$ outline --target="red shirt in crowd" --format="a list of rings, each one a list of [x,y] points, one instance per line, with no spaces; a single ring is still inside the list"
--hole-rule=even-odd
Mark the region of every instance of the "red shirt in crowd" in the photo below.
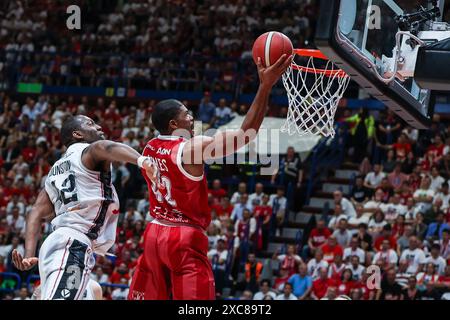
[[[260,217],[262,220],[263,221],[271,217],[272,213],[272,207],[267,205],[260,205],[254,207],[254,218],[258,220]]]
[[[320,230],[317,228],[315,228],[311,231],[310,236],[310,240],[311,238],[313,244],[315,247],[319,247],[325,243],[327,239],[331,236],[331,231],[327,228],[326,227]]]
[[[408,143],[394,143],[392,146],[395,151],[396,155],[399,160],[405,159],[407,155],[411,150],[411,145]]]
[[[210,189],[209,192],[214,198],[216,203],[219,203],[221,199],[227,195],[227,193],[224,189],[220,188],[221,189]]]
[[[376,251],[380,251],[381,249],[382,242],[385,240],[389,240],[391,249],[396,250],[397,248],[397,242],[394,236],[390,236],[386,237],[382,236],[379,236],[376,240],[374,246],[374,247]]]
[[[331,263],[334,261],[336,255],[344,256],[343,255],[343,250],[341,246],[340,245],[336,245],[332,247],[328,245],[328,243],[322,246],[323,257],[326,262]]]
[[[326,294],[329,287],[336,287],[337,284],[335,280],[330,279],[326,279],[324,280],[320,278],[314,281],[313,280],[312,291],[315,296],[319,299],[323,298]]]

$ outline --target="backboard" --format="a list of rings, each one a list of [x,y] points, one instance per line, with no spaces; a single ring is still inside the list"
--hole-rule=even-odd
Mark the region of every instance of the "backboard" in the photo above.
[[[423,9],[428,7],[432,1],[400,0],[322,0],[319,13],[319,18],[315,40],[317,47],[332,61],[372,96],[378,99],[412,126],[419,129],[425,129],[429,127],[433,110],[433,99],[431,90],[420,88],[414,80],[414,70],[418,47],[410,46],[407,37],[396,38],[397,33],[402,29],[398,17],[411,13],[416,13],[421,4]],[[388,82],[384,79],[388,76],[396,56],[396,45],[400,43],[407,48],[411,47],[411,59],[405,59],[409,66],[409,72],[404,72],[405,78],[396,78]],[[418,31],[425,31],[429,28],[426,22],[416,26]],[[440,6],[442,12],[443,0],[435,6]]]

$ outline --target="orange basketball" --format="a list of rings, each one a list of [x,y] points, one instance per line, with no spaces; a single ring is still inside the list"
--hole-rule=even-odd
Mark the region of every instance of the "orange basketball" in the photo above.
[[[257,58],[260,57],[263,66],[268,67],[277,61],[283,54],[292,55],[293,51],[293,47],[292,43],[288,37],[282,33],[274,31],[270,31],[272,32],[267,32],[258,37],[254,43],[252,51],[253,58],[256,64]]]

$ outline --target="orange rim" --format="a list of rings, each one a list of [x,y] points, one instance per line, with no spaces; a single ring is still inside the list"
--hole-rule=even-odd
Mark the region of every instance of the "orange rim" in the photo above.
[[[337,76],[338,77],[347,77],[347,75],[344,71],[340,69],[334,70],[318,69],[305,67],[296,65],[297,64],[291,64],[292,68],[299,71],[317,74],[317,73],[322,74],[329,77]],[[293,53],[299,56],[316,58],[329,61],[328,57],[325,56],[320,50],[310,49],[293,49]]]

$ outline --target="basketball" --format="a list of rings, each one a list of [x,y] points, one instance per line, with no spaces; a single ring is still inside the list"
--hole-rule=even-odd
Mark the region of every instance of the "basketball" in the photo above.
[[[291,40],[287,36],[282,33],[274,31],[270,31],[263,34],[257,38],[253,45],[252,53],[254,62],[256,63],[259,56],[263,66],[268,67],[277,61],[283,54],[292,55],[293,51],[293,46]]]

